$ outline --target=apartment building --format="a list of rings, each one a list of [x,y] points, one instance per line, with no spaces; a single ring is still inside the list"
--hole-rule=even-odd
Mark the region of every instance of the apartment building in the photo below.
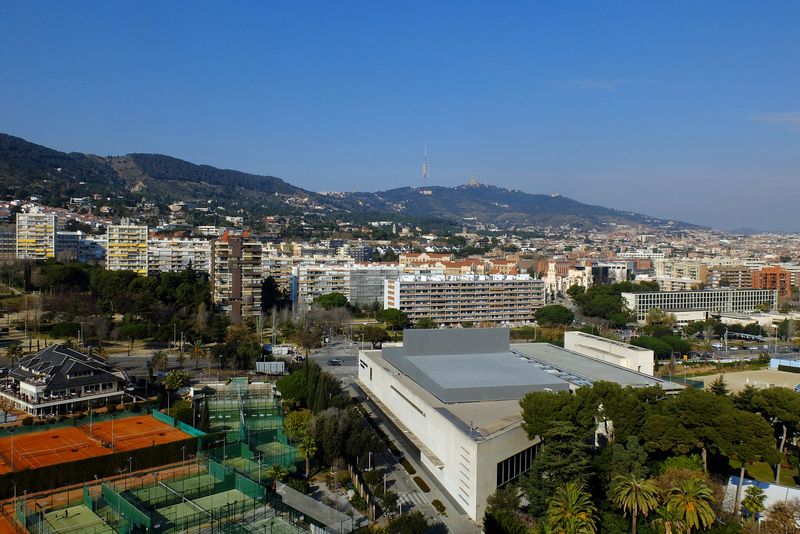
[[[183,271],[191,266],[194,270],[211,273],[212,249],[211,241],[203,239],[161,238],[159,239],[151,239],[148,244],[148,269],[150,274],[155,274],[161,272],[172,272]]]
[[[655,276],[658,278],[669,278],[694,280],[695,282],[706,283],[708,276],[708,266],[704,263],[700,261],[669,259],[660,259],[655,261]]]
[[[16,213],[16,255],[18,259],[41,260],[55,258],[56,238],[56,213],[46,213],[39,211],[32,211],[28,213]]]
[[[759,289],[773,289],[777,290],[780,297],[786,298],[791,297],[792,293],[791,280],[791,273],[785,269],[776,266],[772,266],[753,271],[752,276],[752,287]]]
[[[726,265],[722,266],[713,266],[708,269],[707,285],[713,288],[729,287],[739,289],[747,289],[752,288],[753,278],[753,271],[748,267],[741,265]]]
[[[107,229],[106,269],[111,270],[128,270],[144,276],[148,275],[148,227],[141,225],[110,225]]]
[[[0,261],[8,260],[12,260],[17,257],[16,246],[16,224],[0,224]]]
[[[85,233],[81,231],[57,231],[56,236],[56,257],[61,261],[76,261],[82,263],[102,264],[106,258],[106,253],[107,243],[105,235],[97,236]]]
[[[432,253],[422,252],[420,253],[403,253],[399,255],[399,262],[402,267],[426,264],[434,264],[438,262],[453,261],[453,254],[437,253]]]
[[[742,289],[724,288],[722,289],[708,289],[700,291],[688,291],[628,293],[622,293],[622,297],[628,309],[632,310],[635,314],[637,320],[641,325],[645,322],[648,311],[654,307],[675,314],[680,322],[685,322],[693,320],[701,320],[711,315],[729,312],[748,313],[755,311],[761,307],[772,309],[777,307],[777,291],[769,289]]]
[[[384,307],[398,309],[406,313],[412,321],[425,317],[430,318],[439,325],[455,326],[465,322],[498,324],[524,324],[532,321],[534,311],[545,304],[544,281],[532,278],[528,275],[482,275],[436,276],[402,275],[396,279],[385,281]]]
[[[400,274],[400,268],[396,265],[375,265],[366,264],[362,265],[352,265],[350,272],[350,282],[348,299],[353,304],[361,306],[369,306],[374,304],[375,302],[383,304],[384,300],[384,293],[385,285],[383,281],[396,279]]]
[[[248,240],[247,234],[239,235],[226,234],[212,243],[211,281],[212,301],[230,314],[232,324],[241,324],[244,318],[261,316],[262,250],[261,243]]]
[[[315,298],[330,293],[337,292],[346,296],[350,294],[350,273],[351,265],[318,263],[314,262],[301,262],[298,266],[294,267],[290,297],[297,310],[310,310]]]

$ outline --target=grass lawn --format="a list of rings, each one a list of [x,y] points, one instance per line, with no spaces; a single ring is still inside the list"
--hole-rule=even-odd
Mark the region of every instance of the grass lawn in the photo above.
[[[746,469],[746,476],[763,482],[772,483],[774,482],[774,472],[771,466],[763,462],[758,462],[751,465],[748,465]],[[785,467],[781,469],[781,473],[780,484],[786,486],[797,486],[794,479],[798,474],[798,470]]]

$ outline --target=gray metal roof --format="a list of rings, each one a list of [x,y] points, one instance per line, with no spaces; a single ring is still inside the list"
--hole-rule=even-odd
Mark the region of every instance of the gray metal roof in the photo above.
[[[505,329],[451,329],[447,330],[408,330],[404,332],[404,343],[402,347],[385,347],[382,352],[383,358],[444,403],[508,400],[518,400],[531,391],[551,390],[556,391],[569,389],[569,383],[509,351],[509,331]]]
[[[634,371],[612,363],[591,358],[575,352],[545,343],[521,343],[512,345],[513,351],[554,368],[585,378],[591,382],[602,381],[614,382],[622,386],[641,387],[660,385],[665,391],[680,390],[683,386],[658,378]]]

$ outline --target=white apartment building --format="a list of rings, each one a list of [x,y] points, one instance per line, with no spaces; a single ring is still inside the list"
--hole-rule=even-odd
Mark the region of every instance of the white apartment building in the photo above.
[[[16,213],[16,255],[18,259],[41,260],[55,258],[56,236],[56,213],[44,213],[40,211],[32,211],[28,213]]]
[[[621,252],[616,255],[621,259],[650,259],[654,261],[657,260],[666,258],[666,254],[657,250],[645,249],[636,249],[636,250]]]
[[[708,268],[705,262],[682,259],[659,259],[654,262],[655,277],[660,278],[688,279],[703,283],[707,282]]]
[[[106,269],[111,270],[128,270],[144,276],[148,275],[148,227],[139,225],[110,225],[107,229]]]
[[[769,289],[709,289],[697,291],[622,293],[622,297],[628,309],[634,312],[637,320],[640,324],[644,324],[648,311],[654,307],[675,314],[681,323],[683,314],[687,314],[683,321],[701,319],[708,316],[727,312],[748,313],[756,311],[759,307],[764,306],[774,310],[777,306],[777,291]]]
[[[148,270],[151,275],[161,272],[175,272],[182,271],[191,266],[194,270],[211,273],[212,251],[211,241],[204,239],[158,238],[149,240],[148,247]]]
[[[481,275],[435,276],[402,275],[395,279],[385,281],[384,308],[394,308],[405,312],[412,321],[426,317],[443,326],[456,326],[464,322],[489,323],[500,325],[526,324],[532,321],[535,310],[543,306],[545,301],[543,281],[525,275]]]
[[[291,292],[291,298],[297,310],[310,310],[314,299],[323,295],[335,292],[348,296],[350,292],[350,265],[335,264],[337,265],[302,262],[297,266],[293,268],[293,272]]]

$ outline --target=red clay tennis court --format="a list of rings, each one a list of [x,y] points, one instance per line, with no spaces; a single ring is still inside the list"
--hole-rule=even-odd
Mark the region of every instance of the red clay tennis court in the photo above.
[[[89,426],[71,427],[35,432],[0,438],[0,474],[27,469],[31,469],[126,451],[182,440],[191,437],[179,429],[159,421],[149,416],[137,416],[114,420],[113,424],[109,421],[94,424],[91,436]],[[113,438],[113,450],[110,446]]]

